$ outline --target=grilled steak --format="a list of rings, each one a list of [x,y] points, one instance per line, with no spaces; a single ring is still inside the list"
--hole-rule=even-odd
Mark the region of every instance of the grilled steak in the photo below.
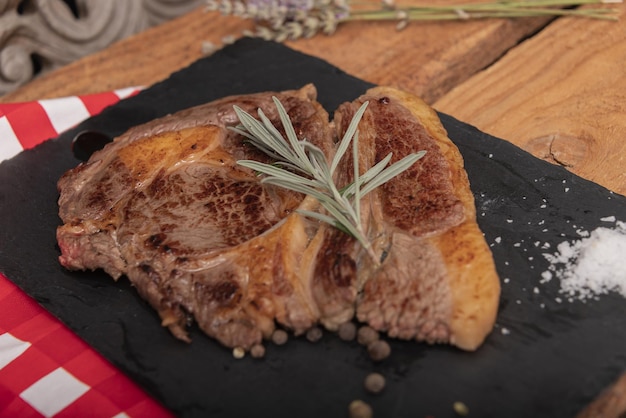
[[[364,100],[369,102],[359,143],[370,149],[361,151],[361,155],[372,154],[374,163],[393,151],[392,162],[418,150],[427,150],[427,155],[408,170],[384,185],[370,196],[370,236],[387,257],[381,267],[361,269],[356,312],[358,319],[393,337],[439,342],[448,342],[468,350],[477,349],[489,332],[495,319],[500,290],[492,256],[476,223],[474,202],[460,152],[449,139],[435,112],[417,97],[394,89],[381,87],[373,89],[353,103],[345,104],[339,111],[344,117],[336,115],[340,132],[343,124]]]
[[[63,223],[57,230],[61,264],[70,269],[103,269],[116,280],[124,274],[159,314],[163,323],[177,338],[188,340],[185,327],[192,318],[203,331],[227,346],[248,349],[270,337],[277,325],[300,334],[319,323],[332,330],[355,317],[394,337],[456,344],[463,349],[474,350],[489,332],[495,319],[499,287],[491,255],[475,222],[473,199],[458,150],[448,139],[434,111],[417,98],[390,88],[374,88],[352,103],[346,103],[337,110],[332,124],[316,99],[316,90],[311,84],[299,90],[230,97],[170,115],[128,131],[59,180],[59,213]],[[235,164],[240,158],[268,161],[268,157],[247,144],[241,136],[226,128],[239,124],[232,105],[236,104],[253,115],[259,107],[282,130],[271,98],[274,94],[286,107],[298,135],[320,147],[329,158],[357,108],[366,100],[370,103],[359,128],[360,169],[366,169],[393,151],[395,161],[412,152],[427,150],[426,156],[405,172],[365,197],[361,206],[363,222],[381,263],[372,262],[355,239],[334,228],[305,218],[294,210],[318,208],[315,199],[262,183],[254,172]],[[353,166],[347,158],[336,172],[338,184],[350,183]]]

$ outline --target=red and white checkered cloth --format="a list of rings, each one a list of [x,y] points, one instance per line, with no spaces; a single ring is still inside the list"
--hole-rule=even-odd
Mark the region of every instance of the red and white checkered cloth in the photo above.
[[[61,133],[88,118],[99,113],[106,107],[137,93],[140,88],[128,88],[105,93],[19,103],[0,104],[0,161],[14,156],[23,150],[31,148],[48,139],[56,137]]]
[[[172,417],[170,413],[100,355],[0,273],[0,417]],[[56,136],[87,118],[101,112],[104,108],[138,92],[137,87],[107,93],[23,103],[0,104],[0,161],[10,158],[22,151]]]

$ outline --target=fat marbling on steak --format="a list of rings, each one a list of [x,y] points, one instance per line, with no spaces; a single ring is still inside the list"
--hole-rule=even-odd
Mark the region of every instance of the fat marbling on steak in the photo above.
[[[115,279],[125,275],[175,336],[187,341],[186,326],[192,318],[204,332],[229,347],[250,348],[270,337],[277,325],[300,335],[319,323],[334,331],[342,323],[356,318],[393,337],[432,342],[449,342],[469,351],[478,347],[494,325],[499,295],[499,283],[490,252],[475,221],[474,204],[460,154],[445,133],[435,112],[414,96],[389,88],[374,88],[355,101],[339,107],[331,124],[327,113],[316,100],[316,89],[311,84],[299,90],[228,97],[171,115],[131,129],[59,179],[59,213],[63,223],[57,230],[61,264],[70,269],[103,269]],[[295,210],[319,208],[315,199],[262,183],[255,173],[236,164],[237,159],[269,160],[227,127],[240,123],[233,109],[234,103],[254,115],[259,108],[282,130],[271,96],[276,96],[284,105],[299,136],[319,146],[330,159],[353,114],[364,100],[370,103],[359,128],[359,166],[363,171],[393,151],[393,160],[424,149],[428,153],[410,169],[365,197],[361,205],[363,225],[381,261],[375,264],[355,239],[334,228],[303,217]],[[352,162],[347,158],[337,171],[336,183],[346,184],[352,180]]]

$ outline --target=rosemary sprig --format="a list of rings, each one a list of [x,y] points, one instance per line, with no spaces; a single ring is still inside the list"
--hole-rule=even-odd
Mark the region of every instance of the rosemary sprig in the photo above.
[[[276,160],[272,165],[252,160],[238,160],[238,164],[264,175],[262,183],[270,184],[308,195],[317,199],[326,212],[298,210],[300,214],[329,224],[347,233],[357,239],[375,263],[379,265],[379,259],[374,252],[371,243],[368,239],[361,220],[360,200],[373,190],[406,170],[424,155],[425,151],[411,154],[389,166],[392,157],[391,153],[364,173],[359,175],[358,125],[369,102],[364,103],[354,115],[330,163],[320,148],[304,139],[298,139],[288,114],[279,100],[273,96],[287,139],[286,140],[262,111],[258,110],[258,120],[236,105],[234,109],[239,118],[241,125],[232,129],[246,138],[249,142],[267,155]],[[354,170],[354,181],[341,189],[334,182],[334,174],[347,150],[352,142],[352,154]]]

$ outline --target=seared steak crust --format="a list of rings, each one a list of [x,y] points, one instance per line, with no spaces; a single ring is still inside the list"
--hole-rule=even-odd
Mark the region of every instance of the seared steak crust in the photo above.
[[[414,235],[422,235],[439,232],[456,225],[463,221],[465,215],[463,206],[455,191],[451,180],[449,164],[439,147],[423,126],[400,101],[384,96],[375,95],[371,97],[365,96],[370,102],[369,109],[376,134],[375,146],[377,162],[388,154],[393,153],[392,163],[411,153],[423,150],[427,152],[422,160],[383,186],[380,195],[382,201],[384,218],[397,227],[410,232]]]
[[[440,342],[449,340],[448,319],[451,314],[450,292],[446,278],[447,271],[444,261],[437,250],[423,237],[445,231],[463,221],[465,215],[463,206],[456,194],[451,179],[449,165],[440,149],[422,124],[398,98],[373,91],[353,102],[341,105],[335,118],[339,133],[343,133],[354,112],[366,100],[369,104],[364,117],[360,145],[365,148],[360,155],[373,154],[367,168],[392,153],[392,163],[423,149],[427,153],[419,162],[375,191],[369,202],[370,236],[377,239],[378,251],[387,255],[381,265],[362,268],[358,271],[363,277],[357,282],[364,283],[359,298],[356,302],[358,319],[393,337]]]
[[[278,119],[271,97],[275,95],[281,100],[301,134],[329,153],[332,147],[327,114],[315,100],[315,89],[308,85],[303,90],[232,97],[181,112],[130,130],[93,156],[88,162],[65,174],[59,181],[61,225],[57,232],[62,264],[71,269],[104,269],[115,278],[126,275],[146,300],[158,311],[163,323],[179,338],[186,339],[185,328],[189,318],[194,318],[203,330],[226,345],[249,348],[271,334],[276,322],[302,333],[316,322],[317,317],[307,288],[298,282],[292,265],[308,239],[303,219],[288,220],[288,215],[302,203],[303,195],[261,185],[256,174],[235,164],[238,158],[267,158],[243,142],[243,138],[225,128],[239,123],[232,107],[236,104],[253,113],[261,107],[269,118]]]
[[[491,256],[476,225],[473,202],[459,152],[447,138],[434,112],[418,99],[393,89],[375,88],[352,103],[341,105],[330,125],[327,114],[315,100],[316,90],[310,85],[299,90],[230,97],[173,114],[130,130],[59,179],[59,213],[63,223],[57,230],[61,264],[71,269],[103,269],[116,279],[125,274],[141,294],[158,312],[162,321],[178,339],[188,340],[185,329],[192,318],[208,334],[227,346],[248,349],[270,337],[277,324],[301,334],[319,322],[332,331],[355,317],[394,337],[439,342],[451,342],[465,349],[475,349],[493,326],[499,290]],[[359,127],[359,166],[363,172],[392,151],[394,162],[408,154],[426,149],[427,155],[407,171],[362,199],[362,221],[380,259],[372,261],[356,240],[334,228],[303,218],[296,209],[316,209],[315,199],[261,183],[255,173],[236,164],[239,159],[269,160],[227,127],[239,124],[232,105],[236,104],[253,115],[259,107],[282,131],[271,96],[276,95],[287,109],[299,138],[307,138],[331,157],[354,112],[366,99],[370,104]],[[352,181],[353,164],[347,157],[336,171],[336,182],[342,186]],[[454,246],[463,241],[463,250]]]
[[[393,162],[409,153],[424,149],[428,153],[412,167],[377,190],[370,219],[376,221],[372,230],[377,236],[384,235],[384,252],[389,255],[378,269],[369,272],[357,304],[357,317],[377,329],[399,338],[423,340],[430,342],[449,342],[468,350],[476,349],[490,331],[495,320],[500,289],[499,282],[491,254],[476,223],[474,202],[460,152],[448,138],[435,112],[418,98],[397,90],[382,87],[371,90],[356,102],[368,100],[375,140],[376,161],[393,151]]]

